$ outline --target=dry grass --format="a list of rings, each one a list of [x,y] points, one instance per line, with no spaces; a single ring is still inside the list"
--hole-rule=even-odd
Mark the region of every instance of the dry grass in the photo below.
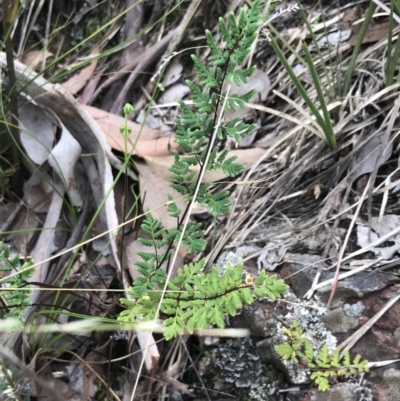
[[[355,224],[369,224],[373,218],[396,212],[398,201],[395,189],[399,184],[398,149],[400,83],[395,83],[385,88],[386,68],[388,61],[388,35],[363,46],[357,58],[348,92],[340,96],[340,90],[351,59],[352,45],[347,41],[312,51],[313,62],[321,82],[338,146],[335,150],[328,147],[321,129],[266,39],[261,33],[251,59],[270,77],[271,88],[267,102],[251,105],[259,126],[255,142],[249,147],[262,147],[266,152],[235,182],[215,184],[232,190],[233,208],[229,215],[209,230],[209,243],[214,245],[205,256],[211,265],[223,250],[234,250],[243,245],[258,245],[262,248],[270,242],[276,248],[294,249],[311,237],[322,238],[317,251],[321,254],[320,269],[336,269],[336,278],[329,283],[320,283],[318,274],[307,297],[321,286],[332,283],[333,293],[337,281],[362,270],[389,265],[393,260],[371,259],[355,270],[350,269],[361,255],[397,234],[396,230],[370,245],[358,250],[349,250],[349,243],[355,236]],[[66,18],[58,25],[55,5],[51,1],[46,12],[43,2],[32,1],[29,9],[23,10],[18,28],[19,35],[18,56],[25,54],[34,48],[51,49],[55,61],[42,59],[39,66],[48,78],[60,82],[70,76],[69,66],[77,67],[96,45],[100,53],[83,62],[88,64],[98,58],[98,62],[80,94],[89,103],[118,114],[127,98],[134,103],[138,112],[156,103],[158,92],[157,80],[148,79],[166,65],[165,61],[176,49],[184,64],[186,55],[193,51],[200,55],[204,53],[204,38],[200,33],[204,22],[216,33],[216,20],[207,18],[207,10],[199,8],[199,2],[193,1],[183,11],[183,2],[155,2],[151,11],[143,4],[128,11],[119,2],[107,18],[110,23],[97,30],[71,50],[66,44],[76,17],[60,13]],[[184,341],[178,340],[168,347],[155,381],[147,380],[137,392],[157,394],[158,399],[167,399],[167,384],[185,392],[185,386],[176,379],[186,366],[194,366]],[[302,40],[312,44],[310,31],[297,13],[287,12],[271,22],[269,30],[279,43],[292,67],[306,66],[302,49]],[[304,11],[318,41],[327,31],[344,24],[344,10],[327,7],[322,10],[309,8]],[[308,73],[305,69],[299,77],[315,105],[320,108],[317,91]],[[94,377],[100,377],[93,365],[111,362],[107,359],[86,361],[74,355]],[[42,39],[32,44],[33,28],[39,21],[45,24]],[[133,383],[137,376],[133,371],[141,362],[132,358],[131,370],[125,373],[125,382]],[[129,32],[123,44],[115,44],[117,32],[122,25]],[[221,2],[214,2],[213,17],[227,11]],[[51,356],[43,357],[43,366],[59,358],[58,354],[48,350]],[[372,19],[377,26],[388,17],[380,14]],[[101,339],[95,352],[107,346],[109,339]],[[118,398],[109,385],[105,385],[107,396]],[[250,259],[264,253],[262,249],[245,256]],[[191,77],[191,70],[185,69],[183,78]],[[396,25],[392,31],[394,41],[399,30]],[[132,28],[136,19],[143,23],[140,27]],[[345,227],[346,235],[338,235],[340,227]],[[112,372],[108,371],[107,383],[112,383]],[[232,2],[233,11],[237,10],[239,2]],[[150,13],[144,23],[143,11]],[[130,337],[128,342],[131,348],[134,338]],[[364,161],[373,159],[367,168]],[[266,12],[271,2],[265,2]],[[378,8],[374,12],[387,12]],[[285,40],[279,42],[278,34]]]

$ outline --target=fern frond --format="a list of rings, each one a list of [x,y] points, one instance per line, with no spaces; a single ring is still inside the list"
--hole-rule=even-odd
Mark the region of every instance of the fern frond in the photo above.
[[[214,69],[205,67],[197,57],[198,56],[192,55],[191,57],[194,63],[194,66],[197,73],[197,77],[199,80],[200,85],[211,88],[218,88],[219,84],[218,80],[216,79]]]
[[[249,134],[257,126],[254,124],[248,124],[243,122],[240,118],[233,119],[230,123],[223,127],[223,129],[226,133],[227,136],[233,138],[238,141],[239,141]]]
[[[224,316],[228,314],[234,316],[243,305],[252,303],[254,299],[253,286],[246,284],[242,276],[242,264],[235,267],[227,266],[225,273],[221,276],[217,268],[213,267],[209,273],[203,273],[204,260],[193,264],[186,265],[178,271],[177,276],[168,282],[168,291],[161,301],[159,293],[154,291],[155,287],[151,290],[143,287],[143,282],[138,286],[132,288],[131,293],[135,298],[136,303],[129,307],[137,309],[133,314],[125,313],[122,318],[122,322],[127,319],[142,316],[142,320],[147,320],[144,305],[153,310],[152,305],[161,302],[161,311],[167,317],[163,324],[167,327],[164,336],[169,339],[181,333],[183,328],[189,332],[215,325],[219,327],[224,327]],[[162,285],[166,276],[162,276]],[[274,285],[274,280],[267,285]]]
[[[290,340],[290,345],[288,342],[275,346],[275,349],[283,359],[289,359],[298,364],[297,355],[301,357],[308,368],[313,370],[311,378],[317,384],[319,391],[325,391],[330,388],[329,381],[330,377],[335,378],[341,376],[355,376],[359,373],[368,371],[368,361],[362,359],[361,355],[355,357],[351,365],[349,351],[345,351],[342,359],[340,356],[340,349],[338,348],[330,355],[326,343],[319,349],[317,358],[311,343],[308,339],[303,336],[303,331],[295,320],[289,328],[283,328],[283,330]],[[262,282],[259,276],[258,283]]]
[[[205,31],[207,43],[211,51],[211,53],[209,57],[208,56],[208,61],[214,65],[215,66],[220,66],[225,64],[227,59],[227,52],[223,53],[219,48],[215,42],[210,31],[208,30]]]
[[[292,358],[293,352],[293,350],[290,344],[286,342],[282,344],[280,344],[275,346],[275,350],[277,351],[281,358],[286,360]]]
[[[172,217],[179,217],[181,213],[181,211],[177,206],[175,202],[173,201],[173,197],[169,194],[167,194],[168,201],[170,202],[167,207],[168,214]]]

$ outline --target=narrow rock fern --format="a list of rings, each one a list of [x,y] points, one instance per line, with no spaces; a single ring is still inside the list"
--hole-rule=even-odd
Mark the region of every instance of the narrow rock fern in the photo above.
[[[179,270],[177,276],[168,282],[168,290],[161,300],[161,291],[166,281],[153,281],[155,289],[144,296],[137,292],[133,286],[131,294],[134,299],[122,301],[129,308],[121,313],[120,320],[129,321],[154,320],[158,304],[161,301],[161,312],[167,318],[163,321],[166,328],[164,335],[167,340],[184,333],[185,329],[189,334],[198,329],[202,329],[214,325],[224,328],[224,316],[229,314],[233,317],[244,304],[251,304],[254,298],[268,297],[272,299],[278,298],[287,290],[287,285],[281,280],[277,279],[276,275],[267,276],[263,270],[256,279],[248,277],[243,280],[242,264],[232,268],[227,265],[225,273],[221,276],[215,267],[208,273],[203,273],[204,261],[187,265]]]
[[[297,364],[302,364],[311,370],[311,374],[310,378],[314,381],[320,391],[327,391],[330,387],[330,380],[336,380],[340,378],[354,377],[364,372],[368,372],[368,361],[364,359],[358,353],[352,361],[348,350],[345,350],[342,356],[339,347],[332,353],[330,353],[326,344],[322,345],[318,350],[314,350],[314,348],[310,341],[304,336],[303,331],[295,320],[289,328],[284,328],[283,331],[288,338],[288,341],[274,347],[282,359],[286,360],[290,360]]]
[[[170,259],[174,243],[178,242],[183,230],[183,221],[189,210],[189,202],[196,201],[206,208],[215,217],[230,210],[229,191],[211,192],[212,183],[202,183],[195,200],[195,191],[201,171],[222,171],[226,176],[235,177],[246,167],[237,162],[235,157],[229,157],[229,152],[216,146],[210,149],[213,132],[217,128],[217,138],[220,143],[229,137],[239,141],[255,129],[255,125],[246,123],[238,118],[225,123],[223,117],[218,127],[219,115],[224,116],[228,110],[237,110],[244,107],[255,91],[251,91],[243,95],[229,95],[228,85],[246,83],[256,67],[245,69],[241,68],[248,56],[261,24],[260,1],[256,0],[249,10],[241,10],[238,19],[231,12],[227,23],[220,17],[219,25],[224,47],[220,49],[209,31],[205,31],[210,54],[204,64],[198,57],[192,55],[197,84],[191,81],[186,81],[192,93],[193,107],[181,101],[182,116],[176,119],[176,134],[174,139],[184,151],[184,156],[174,151],[174,162],[170,169],[171,187],[181,194],[188,203],[186,210],[182,212],[169,195],[168,214],[178,220],[176,228],[168,230],[148,213],[141,227],[147,237],[139,240],[151,250],[137,253],[143,260],[135,263],[141,276],[135,279],[129,294],[130,299],[122,299],[121,303],[128,308],[119,315],[119,321],[132,322],[157,319],[157,305],[162,304],[160,309],[166,327],[165,338],[170,339],[184,332],[213,326],[224,327],[224,315],[229,314],[233,316],[242,305],[252,303],[255,297],[279,298],[287,289],[287,285],[275,276],[266,276],[264,271],[256,278],[243,278],[242,266],[227,267],[222,277],[216,268],[207,273],[203,272],[204,260],[188,265],[179,271],[177,276],[169,281],[165,298],[160,295],[168,277],[161,265]],[[192,221],[187,226],[183,234],[183,245],[190,255],[205,251],[206,245],[202,224]],[[131,110],[129,106],[124,109],[125,115]],[[205,158],[210,151],[210,156],[207,163]],[[168,249],[164,253],[159,250]]]

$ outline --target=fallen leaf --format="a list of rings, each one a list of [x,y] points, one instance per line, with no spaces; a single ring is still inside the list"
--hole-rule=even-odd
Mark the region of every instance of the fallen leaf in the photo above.
[[[72,95],[74,95],[80,91],[92,77],[98,63],[98,59],[97,56],[94,60],[65,82],[62,85],[63,88]],[[89,57],[96,57],[99,53],[100,49],[99,45],[96,45],[91,52]]]
[[[37,106],[32,103],[28,103],[19,108],[19,119],[21,131],[20,138],[22,144],[29,158],[35,163],[39,165],[43,164],[48,158],[52,149],[55,136],[56,126],[41,107]]]
[[[360,151],[357,155],[354,161],[353,180],[365,174],[370,173],[374,170],[377,162],[382,144],[382,138],[383,134],[382,134],[371,139]],[[384,150],[381,161],[381,165],[388,160],[392,153],[393,145],[391,141],[388,146]]]
[[[183,66],[178,58],[175,57],[168,67],[168,68],[164,76],[163,83],[163,87],[167,87],[172,84],[179,80],[182,74],[183,68]]]
[[[47,50],[43,49],[44,50],[35,50],[22,54],[19,59],[24,64],[30,68],[34,70],[37,70],[37,66],[41,66],[42,61],[52,56],[54,54]]]
[[[374,231],[370,231],[369,227],[358,224],[357,227],[357,243],[361,248],[365,248],[377,241],[381,237],[385,235],[382,231],[380,235]],[[376,247],[372,247],[368,250],[370,251],[386,260],[393,258],[394,254],[399,252],[400,248],[400,240],[398,236],[392,237],[390,242],[394,245],[386,246]],[[388,220],[398,224],[399,222],[399,216],[383,216],[388,218]]]
[[[82,399],[89,399],[94,397],[97,389],[95,382],[102,373],[102,369],[98,363],[105,358],[99,353],[92,350],[85,358],[85,363],[78,366],[78,367],[82,366],[82,371],[78,370],[76,365],[75,365],[71,371],[75,373],[74,377],[78,376],[77,385],[78,388],[76,390],[82,392]]]
[[[91,77],[81,94],[78,100],[80,104],[85,105],[86,105],[90,102],[104,72],[105,72],[106,68],[104,67],[105,68],[101,69],[95,74]]]
[[[49,164],[53,169],[58,174],[62,181],[64,183],[74,205],[81,207],[83,204],[83,200],[80,193],[75,174],[75,167],[82,153],[82,148],[78,142],[64,126],[63,128],[61,138],[52,151],[49,157]]]
[[[344,42],[348,40],[352,34],[352,30],[350,28],[348,29],[344,29],[332,32],[321,38],[317,43],[319,48],[325,48],[329,46],[337,47],[339,45]]]
[[[180,194],[172,188],[169,187],[169,181],[162,177],[156,174],[148,164],[140,162],[136,162],[135,165],[139,172],[139,184],[143,210],[150,210],[153,217],[161,221],[162,225],[167,229],[171,229],[177,227],[177,219],[168,215],[166,206],[160,207],[162,205],[168,202],[167,194],[171,194],[178,208],[181,209],[181,218],[187,205]]]
[[[19,253],[25,257],[29,255],[31,241],[36,233],[36,229],[40,230],[41,222],[37,215],[27,208],[23,208],[20,212],[10,228],[10,230],[14,231],[12,238],[17,249]]]
[[[37,282],[45,282],[48,272],[50,263],[49,259],[51,255],[56,249],[54,243],[55,233],[55,229],[59,220],[64,202],[65,187],[62,182],[55,185],[55,188],[51,197],[51,202],[45,221],[43,225],[46,229],[40,232],[40,234],[31,253],[32,258],[35,262],[37,264],[33,275],[30,281]],[[33,303],[37,303],[39,296],[39,291],[33,291],[30,295],[30,301]],[[28,308],[25,312],[27,314],[29,310]]]
[[[84,105],[83,108],[93,117],[104,132],[108,143],[111,148],[122,152],[126,150],[129,153],[137,155],[141,157],[151,157],[156,156],[171,155],[173,150],[179,150],[180,146],[173,142],[171,137],[160,137],[161,134],[159,130],[154,130],[128,120],[128,125],[131,130],[126,146],[124,138],[120,131],[120,127],[125,123],[125,118],[90,106]],[[140,134],[140,140],[137,139]]]
[[[368,29],[364,37],[362,42],[363,44],[376,42],[387,36],[388,32],[389,24],[389,22],[384,22],[373,26],[368,28]],[[353,33],[348,42],[350,46],[355,46],[359,34],[359,30],[355,30],[353,27]]]
[[[357,25],[353,27],[353,24],[362,17],[362,8],[360,4],[355,5],[357,6],[347,8],[344,10],[342,19],[343,29],[353,28],[353,33],[354,31],[354,27],[358,26],[360,28],[360,24]]]

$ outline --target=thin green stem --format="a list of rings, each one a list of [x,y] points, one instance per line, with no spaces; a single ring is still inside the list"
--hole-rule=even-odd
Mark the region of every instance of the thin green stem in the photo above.
[[[364,20],[357,38],[356,44],[355,44],[351,58],[345,76],[343,85],[341,91],[341,97],[345,96],[349,90],[352,77],[358,55],[369,25],[372,19],[374,13],[377,6],[373,1],[371,1]]]

